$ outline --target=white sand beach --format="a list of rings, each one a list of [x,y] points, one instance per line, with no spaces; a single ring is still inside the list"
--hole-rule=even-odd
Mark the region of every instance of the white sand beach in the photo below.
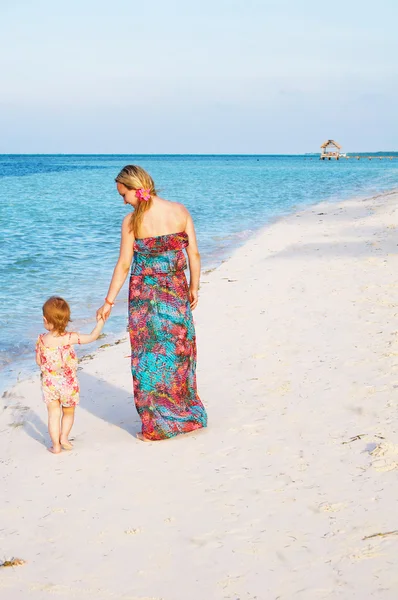
[[[81,402],[73,432],[75,450],[55,456],[47,452],[46,408],[42,403],[38,376],[21,383],[5,394],[0,420],[1,490],[0,520],[1,560],[17,557],[27,561],[23,566],[0,569],[0,596],[6,600],[84,599],[107,600],[278,600],[359,599],[396,600],[398,596],[398,441],[396,407],[398,395],[398,192],[367,199],[321,204],[289,216],[264,229],[217,269],[203,274],[200,303],[195,315],[198,340],[198,388],[209,415],[208,430],[158,443],[141,443],[132,435],[140,429],[132,398],[128,340],[102,350],[80,364]]]

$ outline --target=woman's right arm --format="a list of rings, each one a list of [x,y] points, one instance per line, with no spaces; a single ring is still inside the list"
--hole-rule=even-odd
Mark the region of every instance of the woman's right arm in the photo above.
[[[187,248],[187,253],[190,273],[189,296],[190,304],[192,310],[195,309],[198,303],[198,291],[199,287],[201,263],[200,256],[197,244],[195,229],[191,215],[188,213],[185,231],[188,235],[189,239],[189,244]]]
[[[97,319],[102,318],[105,320],[109,317],[113,304],[125,281],[129,272],[134,252],[134,243],[135,239],[132,231],[130,231],[130,223],[131,215],[127,215],[124,219],[122,224],[120,250],[119,257],[115,267],[106,298],[108,302],[105,303],[97,312]]]

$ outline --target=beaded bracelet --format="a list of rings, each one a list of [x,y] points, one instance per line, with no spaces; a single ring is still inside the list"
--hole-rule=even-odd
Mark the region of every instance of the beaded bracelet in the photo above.
[[[115,304],[114,302],[111,302],[107,299],[109,298],[105,298],[105,303],[109,304],[112,308]]]

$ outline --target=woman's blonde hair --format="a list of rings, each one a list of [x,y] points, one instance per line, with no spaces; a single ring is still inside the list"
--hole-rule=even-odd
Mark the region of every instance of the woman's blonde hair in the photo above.
[[[141,167],[134,165],[126,165],[120,172],[115,179],[116,182],[125,185],[126,188],[130,190],[137,190],[142,189],[149,192],[151,198],[147,201],[141,200],[131,216],[130,227],[130,231],[133,231],[135,237],[139,236],[139,230],[144,214],[152,205],[152,197],[157,194],[154,182],[151,176]]]
[[[49,324],[53,325],[54,331],[61,336],[65,331],[67,326],[70,321],[70,308],[68,303],[61,297],[53,296],[48,299],[44,304],[42,308],[44,316]]]

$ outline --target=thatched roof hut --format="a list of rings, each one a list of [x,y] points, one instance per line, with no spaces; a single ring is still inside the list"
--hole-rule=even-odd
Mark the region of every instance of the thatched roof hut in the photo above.
[[[341,148],[342,148],[338,143],[333,140],[328,139],[330,140],[325,141],[321,146],[321,158],[339,158]]]

